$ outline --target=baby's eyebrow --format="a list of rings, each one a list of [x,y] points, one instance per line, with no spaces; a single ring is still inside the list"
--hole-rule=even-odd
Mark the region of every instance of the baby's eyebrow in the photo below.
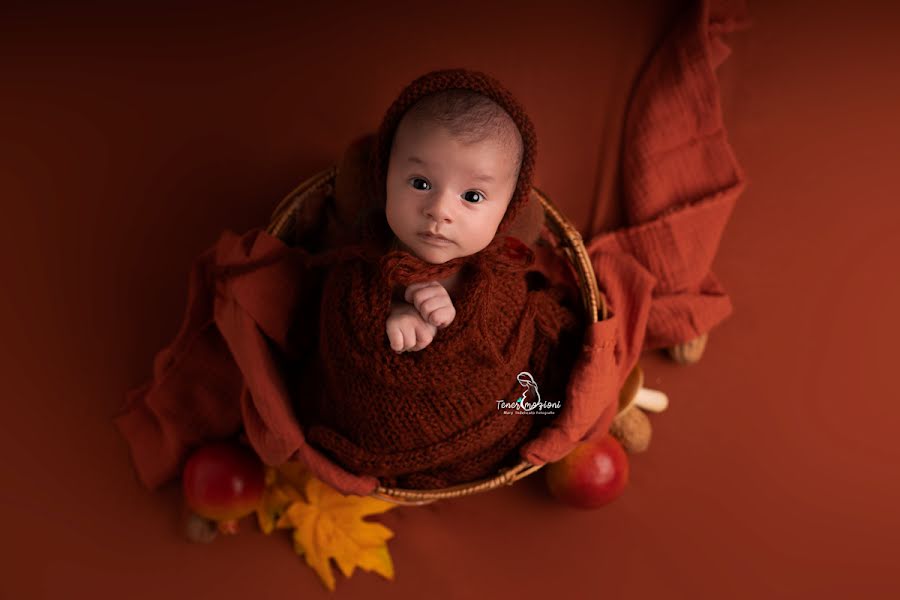
[[[474,175],[473,176],[473,180],[477,180],[491,183],[494,182],[494,178],[492,176],[485,174],[476,174]]]
[[[486,174],[473,174],[472,179],[487,182],[493,183],[495,180],[493,176]],[[423,160],[419,158],[414,156],[410,156],[407,162],[427,166],[427,163]]]

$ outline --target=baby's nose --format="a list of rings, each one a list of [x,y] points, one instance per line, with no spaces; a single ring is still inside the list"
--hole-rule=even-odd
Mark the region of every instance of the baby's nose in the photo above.
[[[425,205],[424,211],[425,215],[438,222],[451,222],[454,203],[454,198],[450,192],[444,192],[432,195]]]

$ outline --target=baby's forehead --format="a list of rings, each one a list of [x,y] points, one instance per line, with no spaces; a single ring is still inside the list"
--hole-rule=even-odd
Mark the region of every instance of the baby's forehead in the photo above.
[[[423,146],[429,143],[442,142],[447,145],[458,144],[464,148],[482,144],[488,144],[504,150],[515,150],[510,145],[510,135],[503,136],[499,131],[485,130],[477,134],[460,135],[453,132],[437,123],[431,124],[410,125],[411,127],[424,134],[435,131],[442,132],[438,141],[433,138],[428,139],[424,136],[411,136],[407,145],[411,147]]]
[[[424,135],[431,131],[441,131],[441,138],[466,146],[488,143],[502,153],[510,156],[512,160],[521,160],[524,149],[524,145],[518,128],[510,117],[507,122],[495,120],[480,127],[467,129],[463,131],[455,131],[438,120],[427,117],[412,117],[405,115],[395,131],[393,147],[397,149],[396,143],[398,135],[403,136],[407,159],[416,162],[416,148],[429,143],[433,143],[433,139],[427,141]],[[400,132],[411,133],[414,135],[404,135]]]

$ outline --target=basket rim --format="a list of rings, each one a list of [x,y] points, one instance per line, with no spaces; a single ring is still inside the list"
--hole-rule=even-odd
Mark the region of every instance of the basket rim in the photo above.
[[[532,185],[531,192],[544,208],[545,220],[544,226],[555,236],[555,250],[562,253],[573,266],[578,277],[582,300],[588,325],[608,318],[606,301],[599,288],[595,274],[581,235],[544,192]],[[370,496],[402,505],[424,505],[441,499],[465,496],[509,485],[541,469],[545,464],[535,464],[524,459],[514,466],[503,469],[497,475],[448,487],[425,490],[386,487],[379,485]],[[292,231],[294,214],[306,199],[324,186],[330,186],[332,191],[340,168],[336,164],[307,177],[279,202],[273,212],[267,230],[270,235],[282,239]]]

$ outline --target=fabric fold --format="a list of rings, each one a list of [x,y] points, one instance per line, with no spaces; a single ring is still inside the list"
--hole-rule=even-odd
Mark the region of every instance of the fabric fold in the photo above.
[[[228,437],[240,428],[241,417],[237,402],[243,382],[226,343],[215,324],[213,317],[214,292],[209,282],[209,270],[215,263],[215,247],[206,251],[193,261],[189,278],[188,303],[182,323],[175,339],[154,357],[152,379],[140,387],[128,392],[122,409],[114,415],[114,422],[128,443],[138,477],[147,488],[154,489],[179,473],[185,454],[190,448],[207,440]]]
[[[658,279],[645,344],[648,349],[677,345],[706,333],[732,313],[732,304],[711,269],[720,240],[736,199],[746,187],[746,177],[727,139],[715,70],[730,53],[721,36],[749,25],[745,3],[704,0],[696,2],[673,27],[641,75],[629,106],[624,132],[622,175],[622,201],[629,227],[594,238],[590,249],[622,250],[631,254]]]
[[[707,333],[732,313],[732,303],[711,268],[720,240],[736,200],[746,186],[746,178],[727,141],[714,69],[729,55],[721,35],[748,25],[744,3],[722,3],[698,0],[675,25],[642,73],[631,101],[624,132],[621,199],[629,225],[613,232],[598,233],[585,245],[609,310],[609,318],[588,328],[579,361],[571,372],[563,413],[520,451],[523,458],[537,465],[561,459],[579,443],[607,433],[618,408],[618,394],[627,376],[637,363],[641,351],[672,346]]]
[[[577,444],[606,433],[617,411],[619,392],[629,372],[638,361],[650,309],[655,278],[629,254],[596,252],[591,257],[593,268],[601,280],[601,292],[609,309],[607,318],[588,325],[578,359],[570,373],[562,413],[532,440],[523,445],[520,452],[522,458],[534,464],[553,462],[567,455]]]

